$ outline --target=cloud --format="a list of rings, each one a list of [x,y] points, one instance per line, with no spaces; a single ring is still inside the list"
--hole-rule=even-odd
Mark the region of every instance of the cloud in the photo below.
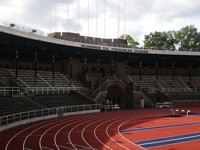
[[[0,6],[1,13],[0,14],[0,19],[25,26],[42,30],[46,32],[60,31],[79,32],[83,35],[95,36],[109,38],[117,38],[118,35],[124,33],[129,34],[142,45],[145,35],[155,31],[162,31],[177,30],[187,25],[194,25],[200,30],[200,0],[89,0],[89,10],[88,7],[88,0],[17,0],[10,1],[0,0],[1,5]]]

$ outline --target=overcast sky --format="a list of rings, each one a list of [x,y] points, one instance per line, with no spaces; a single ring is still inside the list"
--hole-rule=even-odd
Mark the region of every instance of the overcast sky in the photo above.
[[[105,38],[116,38],[122,34],[129,34],[142,45],[143,45],[144,36],[155,31],[163,31],[178,30],[187,25],[194,25],[200,32],[200,0],[0,0],[0,20],[7,21],[16,24],[41,30],[47,33],[56,31],[67,32],[79,32],[81,35]]]

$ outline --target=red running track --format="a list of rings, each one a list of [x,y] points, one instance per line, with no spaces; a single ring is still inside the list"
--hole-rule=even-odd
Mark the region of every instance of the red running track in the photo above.
[[[151,138],[163,137],[182,134],[187,133],[200,132],[200,125],[194,125],[194,127],[185,127],[165,129],[159,129],[147,131],[143,131],[135,133],[121,133],[120,130],[128,129],[149,127],[154,126],[185,123],[190,122],[200,121],[200,116],[186,116],[177,118],[173,117],[165,117],[172,114],[169,109],[144,109],[142,110],[124,110],[108,112],[104,112],[80,115],[68,116],[36,122],[16,127],[6,131],[0,133],[0,150],[37,150],[41,149],[46,150],[98,150],[143,150],[146,148],[143,148],[138,145],[134,144],[134,142]],[[188,150],[189,146],[193,145],[191,150],[200,149],[200,141],[191,141],[193,142],[182,143],[156,147],[149,149],[156,150],[161,149]],[[200,109],[195,108],[192,112],[200,113]]]

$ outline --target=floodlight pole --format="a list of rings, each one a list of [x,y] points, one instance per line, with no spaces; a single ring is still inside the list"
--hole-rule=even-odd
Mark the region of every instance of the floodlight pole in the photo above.
[[[104,0],[104,38],[106,38],[106,0]]]
[[[88,1],[88,37],[90,33],[89,34],[90,29],[89,31],[90,25],[90,6],[89,8],[90,5],[89,0]]]
[[[119,0],[118,0],[117,9],[117,38],[119,38],[120,34],[120,4]]]
[[[98,18],[97,20],[98,16],[98,0],[96,0],[96,37],[98,37]]]
[[[124,34],[126,34],[126,9],[125,0],[124,1]]]

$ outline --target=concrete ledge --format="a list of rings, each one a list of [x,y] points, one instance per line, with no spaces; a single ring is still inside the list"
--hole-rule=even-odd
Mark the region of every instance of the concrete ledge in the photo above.
[[[61,117],[57,115],[59,114],[55,114],[55,115],[46,116],[34,118],[25,120],[18,121],[10,124],[6,125],[0,127],[0,132],[4,130],[7,130],[14,127],[22,125],[29,123],[38,121],[43,120],[45,120],[58,117]],[[84,114],[91,113],[100,112],[100,109],[97,109],[93,110],[89,110],[76,112],[72,112],[64,113],[63,116],[75,115],[80,114]]]

